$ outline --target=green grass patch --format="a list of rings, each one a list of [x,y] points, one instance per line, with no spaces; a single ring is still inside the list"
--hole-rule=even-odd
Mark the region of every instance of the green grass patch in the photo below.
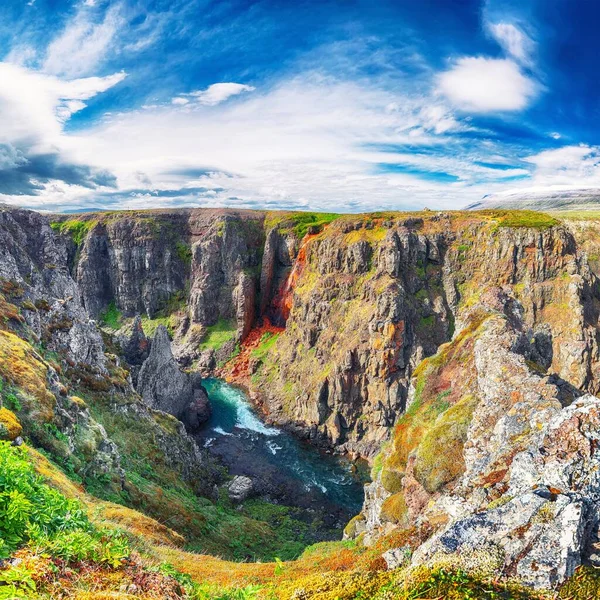
[[[482,211],[494,219],[497,223],[497,227],[508,228],[531,228],[543,230],[557,225],[561,222],[553,217],[547,214],[539,212],[526,210],[516,210],[512,211]]]
[[[257,360],[262,361],[265,357],[270,351],[277,341],[279,334],[272,332],[265,332],[261,338],[259,345],[251,351],[251,357]]]
[[[122,322],[122,315],[113,300],[104,311],[100,315],[100,320],[103,325],[112,329],[117,330],[121,328]]]
[[[217,350],[221,348],[226,343],[234,339],[237,329],[236,324],[232,321],[221,318],[216,324],[207,327],[203,341],[200,343],[199,348],[202,351],[210,349]]]
[[[267,230],[273,227],[280,226],[282,232],[292,231],[297,237],[302,238],[310,231],[319,232],[327,225],[342,216],[336,213],[299,212],[291,213],[284,212],[280,213],[275,211],[268,214],[265,220],[265,226]]]
[[[74,219],[65,221],[51,222],[50,225],[54,231],[63,235],[69,235],[75,244],[78,246],[82,245],[88,232],[96,225],[96,221],[92,220],[78,220]]]

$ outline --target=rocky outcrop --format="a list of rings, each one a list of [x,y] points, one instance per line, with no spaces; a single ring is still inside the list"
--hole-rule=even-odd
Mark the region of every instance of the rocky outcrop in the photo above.
[[[86,310],[80,288],[71,276],[78,245],[65,233],[58,236],[50,225],[50,219],[35,212],[2,207],[0,216],[0,412],[11,417],[11,434],[21,428],[28,441],[48,453],[67,470],[91,485],[101,481],[103,493],[120,495],[132,489],[123,469],[121,452],[115,438],[123,445],[124,432],[119,428],[141,427],[150,438],[151,451],[156,461],[162,461],[208,496],[212,491],[217,470],[187,434],[182,424],[162,413],[156,413],[142,403],[132,388],[125,367],[136,366],[148,357],[149,345],[139,319],[135,320],[130,335],[121,339],[127,364],[106,349],[101,332]],[[206,406],[202,406],[203,389],[192,384],[191,400],[197,399],[195,421],[205,418]],[[117,352],[120,348],[107,339],[112,351]]]
[[[83,307],[80,290],[69,274],[67,249],[56,237],[46,218],[36,212],[14,209],[0,209],[0,292],[21,307],[21,316],[28,331],[37,341],[46,343],[50,350],[65,354],[73,365],[80,365],[99,374],[106,374],[104,350],[100,334]]]
[[[572,575],[575,568],[587,559],[598,537],[600,481],[598,477],[600,456],[596,451],[600,413],[600,399],[591,396],[567,397],[561,392],[562,380],[545,374],[533,358],[539,352],[523,319],[524,309],[514,297],[497,288],[482,294],[481,302],[464,314],[465,328],[433,357],[425,361],[416,374],[406,415],[398,421],[392,442],[380,459],[382,467],[366,498],[363,514],[367,540],[413,522],[435,533],[426,542],[412,550],[412,564],[426,563],[517,577],[527,585],[550,589]]]
[[[181,371],[171,349],[171,343],[167,329],[161,325],[157,329],[153,338],[149,355],[143,364],[138,375],[137,390],[146,404],[150,407],[170,414],[183,421],[192,430],[197,429],[210,418],[211,410],[207,394],[201,384],[201,378],[194,374],[189,374]]]
[[[126,315],[145,314],[152,317],[164,307],[172,296],[184,290],[186,280],[189,275],[189,237],[186,214],[177,212],[167,214],[158,214],[153,218],[126,213],[120,218],[103,218],[93,216],[88,219],[89,231],[83,241],[76,269],[76,278],[83,295],[84,305],[91,315],[96,317],[112,303]]]
[[[150,351],[150,341],[145,334],[143,329],[141,317],[137,315],[134,320],[130,331],[125,335],[121,335],[118,337],[123,355],[130,368],[130,372],[133,384],[137,386],[137,380],[140,369],[144,362],[148,358]]]
[[[171,350],[171,344],[167,329],[163,326],[159,326],[152,340],[151,350],[147,359],[143,364],[138,377],[137,391],[149,407],[180,417],[193,400],[193,389],[189,376],[180,370]]]
[[[595,393],[600,387],[600,347],[596,325],[600,309],[595,277],[578,245],[579,229],[567,228],[550,218],[504,221],[502,214],[431,214],[416,216],[394,214],[338,218],[325,228],[297,227],[295,216],[224,210],[181,210],[80,217],[90,225],[83,241],[76,270],[86,306],[98,314],[112,302],[125,315],[170,316],[174,338],[173,351],[180,365],[194,366],[207,375],[222,367],[232,355],[244,354],[243,341],[267,321],[286,327],[266,356],[251,360],[252,374],[237,367],[230,369],[261,403],[272,419],[321,445],[372,458],[406,405],[410,380],[417,365],[463,328],[461,308],[474,301],[487,285],[508,286],[517,297],[536,349],[535,362],[576,388]],[[211,328],[232,333],[211,339]]]

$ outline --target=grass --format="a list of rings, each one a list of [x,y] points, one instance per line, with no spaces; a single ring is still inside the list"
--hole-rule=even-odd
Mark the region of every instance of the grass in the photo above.
[[[51,228],[56,232],[61,234],[70,236],[77,247],[82,245],[89,231],[96,225],[96,221],[92,220],[77,220],[73,219],[70,220],[54,222],[50,223]]]
[[[198,348],[202,351],[210,349],[217,351],[226,343],[234,339],[237,329],[236,324],[231,320],[220,318],[216,324],[206,327],[206,331],[203,339]]]
[[[122,322],[122,315],[113,300],[104,311],[100,315],[100,320],[103,325],[112,329],[117,330],[121,328]]]
[[[340,214],[334,213],[300,212],[291,213],[287,212],[278,212],[275,211],[267,213],[265,220],[265,228],[270,229],[280,225],[282,232],[291,231],[299,238],[303,238],[309,232],[319,233],[326,226],[341,216]]]
[[[279,334],[272,332],[265,332],[262,336],[259,345],[251,351],[250,355],[254,359],[261,361],[267,356],[277,341]]]
[[[560,221],[550,215],[539,212],[527,210],[515,210],[511,211],[482,211],[482,213],[493,218],[497,222],[497,227],[504,228],[532,228],[542,230],[558,225]]]

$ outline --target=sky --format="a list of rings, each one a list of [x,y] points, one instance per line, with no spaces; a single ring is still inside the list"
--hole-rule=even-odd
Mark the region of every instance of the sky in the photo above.
[[[600,79],[597,75],[597,37],[600,3],[593,0],[120,0],[3,0],[0,6],[0,202],[49,211],[196,206],[364,212],[378,210],[459,209],[493,193],[502,197],[518,191],[537,192],[600,187]]]

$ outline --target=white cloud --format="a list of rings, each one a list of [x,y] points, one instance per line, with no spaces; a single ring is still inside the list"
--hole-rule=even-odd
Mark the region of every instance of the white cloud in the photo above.
[[[62,137],[63,123],[74,113],[85,107],[85,101],[106,90],[123,80],[125,73],[119,73],[106,77],[94,77],[70,80],[63,80],[53,76],[34,72],[14,64],[0,63],[0,113],[2,117],[2,126],[0,130],[0,141],[6,143],[20,142],[24,140],[33,141],[47,148],[59,143]]]
[[[200,104],[210,106],[215,106],[225,101],[231,97],[241,94],[245,92],[250,92],[256,90],[253,86],[237,83],[228,82],[230,83],[218,83],[210,85],[207,89],[190,93],[185,95],[192,98]],[[180,104],[184,104],[180,101],[186,98],[180,97],[173,100],[178,100]]]
[[[94,20],[95,13],[92,9],[95,3],[87,1],[79,9],[72,20],[68,22],[64,30],[48,47],[43,67],[44,72],[51,74],[68,77],[77,77],[91,73],[98,64],[103,60],[113,41],[122,22],[120,15],[120,6],[116,4],[109,8],[100,23]]]
[[[457,60],[449,70],[442,73],[438,76],[438,91],[443,95],[455,106],[461,110],[480,113],[504,111],[516,111],[524,109],[538,92],[538,86],[534,81],[523,74],[516,63],[507,59],[494,59],[482,57],[464,57]]]
[[[579,187],[594,185],[600,185],[600,147],[585,145],[571,145],[560,148],[541,152],[525,159],[536,166],[532,182],[537,185],[567,185]]]
[[[534,42],[520,29],[513,24],[502,22],[497,23],[487,23],[488,30],[509,56],[511,56],[519,62],[525,64],[529,63],[534,47]]]

